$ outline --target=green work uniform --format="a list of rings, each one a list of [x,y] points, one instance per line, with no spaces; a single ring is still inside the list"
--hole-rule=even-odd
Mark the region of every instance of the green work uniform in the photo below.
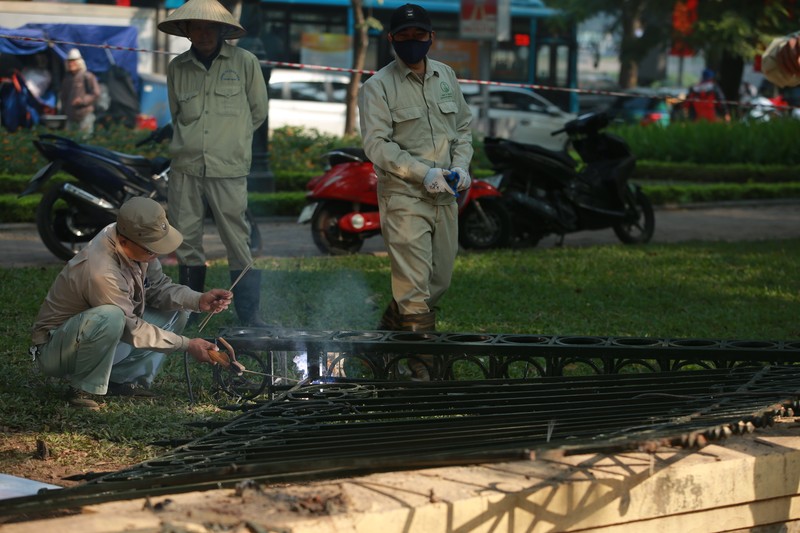
[[[253,133],[266,119],[268,111],[267,89],[258,59],[250,52],[223,42],[218,54],[207,68],[189,49],[169,63],[167,79],[169,103],[174,129],[170,150],[172,157],[172,172],[168,193],[168,208],[170,223],[184,235],[184,241],[177,251],[178,261],[185,266],[203,265],[205,261],[202,241],[205,210],[204,199],[208,202],[227,252],[230,268],[234,270],[246,267],[252,260],[249,243],[250,229],[245,217],[247,205],[247,176],[251,168]]]
[[[359,93],[359,112],[364,151],[373,164],[378,178],[378,191],[382,233],[391,261],[393,295],[401,314],[413,315],[429,312],[449,287],[458,246],[457,204],[453,195],[448,193],[430,194],[423,185],[424,177],[431,168],[450,169],[456,167],[468,169],[473,153],[471,128],[472,114],[463,96],[454,71],[445,64],[426,58],[426,71],[422,79],[400,61],[393,61],[365,82]]]

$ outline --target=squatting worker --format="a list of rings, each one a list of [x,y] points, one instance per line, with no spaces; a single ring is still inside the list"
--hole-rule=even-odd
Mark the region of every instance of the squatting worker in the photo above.
[[[778,87],[792,87],[800,85],[800,31],[774,39],[763,55],[761,68],[762,72],[767,79]]]
[[[242,37],[246,32],[224,6],[215,0],[190,0],[157,25],[162,32],[189,38],[191,49],[171,60],[167,74],[168,96],[174,131],[170,148],[172,159],[168,198],[169,221],[184,234],[184,242],[178,249],[179,281],[200,292],[205,285],[206,259],[202,242],[206,202],[212,213],[226,250],[232,281],[238,278],[242,270],[251,263],[250,227],[246,219],[247,199],[247,176],[251,168],[253,133],[265,120],[268,110],[267,88],[258,60],[251,52],[228,44],[225,40]],[[234,305],[241,325],[266,326],[259,314],[261,273],[253,268],[234,287]]]
[[[364,83],[359,94],[360,123],[364,150],[374,165],[378,180],[378,195],[382,233],[391,263],[392,300],[383,315],[378,328],[392,330],[435,331],[435,306],[449,287],[458,247],[458,230],[456,192],[467,190],[470,184],[468,170],[473,153],[471,128],[472,115],[462,93],[455,73],[451,67],[426,57],[435,36],[428,13],[420,5],[406,4],[392,12],[388,37],[397,58]],[[420,360],[409,362],[413,379],[429,380],[428,368]]]
[[[99,408],[98,395],[155,396],[149,389],[166,355],[173,352],[187,351],[198,362],[211,362],[206,350],[215,348],[213,344],[201,338],[190,339],[180,334],[191,311],[223,311],[230,305],[232,293],[223,289],[213,289],[205,293],[198,293],[183,285],[173,283],[163,272],[157,255],[172,253],[182,241],[182,235],[168,223],[165,211],[157,201],[135,196],[120,207],[116,223],[107,226],[63,268],[52,285],[38,313],[33,327],[31,352],[44,375],[68,378],[70,385],[67,399],[72,406],[93,409]]]

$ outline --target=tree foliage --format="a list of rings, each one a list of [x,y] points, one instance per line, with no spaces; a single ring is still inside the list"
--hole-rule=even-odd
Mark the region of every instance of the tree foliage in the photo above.
[[[772,37],[797,30],[796,12],[791,12],[796,0],[704,0],[697,3],[697,19],[690,35],[685,38],[686,44],[705,57],[707,64],[719,71],[723,88],[728,96],[737,96],[744,63],[751,61],[766,45]],[[613,22],[611,29],[617,31],[620,36],[620,84],[624,87],[635,87],[639,62],[653,50],[667,50],[674,36],[670,25],[663,22],[670,19],[676,3],[671,0],[562,0],[559,5],[579,21],[603,14],[609,15]]]
[[[620,62],[619,85],[625,88],[635,87],[637,83],[639,63],[654,49],[665,46],[671,36],[662,21],[671,19],[672,4],[663,0],[562,0],[558,5],[579,22],[603,14],[610,16],[611,24],[608,30],[620,35]]]

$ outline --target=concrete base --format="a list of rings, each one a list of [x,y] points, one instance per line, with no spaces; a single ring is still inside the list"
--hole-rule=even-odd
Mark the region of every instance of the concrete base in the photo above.
[[[53,531],[61,533],[83,533],[135,531],[237,532],[266,531],[308,532],[339,531],[374,533],[413,532],[552,532],[556,531],[705,533],[727,531],[783,532],[800,530],[796,520],[800,518],[800,426],[793,419],[782,420],[772,427],[695,450],[664,450],[651,454],[643,453],[564,455],[556,451],[540,454],[529,461],[387,473],[338,480],[267,486],[245,483],[236,488],[90,506],[80,515],[0,526],[2,533]]]

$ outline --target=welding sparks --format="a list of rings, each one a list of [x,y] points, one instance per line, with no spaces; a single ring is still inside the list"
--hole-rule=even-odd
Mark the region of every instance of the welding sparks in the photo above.
[[[308,378],[308,361],[307,352],[299,352],[292,360],[295,365],[295,367],[300,375],[300,380]]]

